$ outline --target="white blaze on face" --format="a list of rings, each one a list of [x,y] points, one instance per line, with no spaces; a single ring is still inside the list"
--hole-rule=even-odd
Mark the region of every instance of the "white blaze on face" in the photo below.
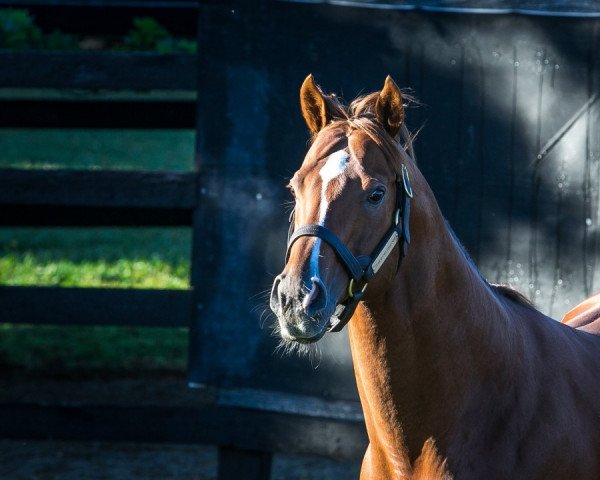
[[[324,165],[319,172],[322,180],[322,184],[319,211],[319,225],[323,226],[326,218],[328,206],[328,201],[326,197],[327,188],[330,181],[342,175],[348,165],[349,153],[345,150],[340,150],[331,154]],[[320,255],[321,239],[317,237],[312,249],[310,261],[311,277],[319,277],[318,260]]]

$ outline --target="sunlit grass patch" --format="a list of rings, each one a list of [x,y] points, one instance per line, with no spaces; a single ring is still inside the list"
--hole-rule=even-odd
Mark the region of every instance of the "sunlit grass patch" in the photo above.
[[[15,228],[0,230],[0,284],[34,286],[144,288],[176,289],[189,288],[189,281],[191,230],[183,228],[98,228],[91,229]],[[181,370],[185,368],[187,353],[187,330],[178,328],[25,326],[0,323],[0,366],[54,371],[96,368],[124,370],[149,369]]]
[[[78,287],[125,287],[179,289],[188,287],[188,265],[183,262],[173,265],[157,257],[146,259],[121,259],[114,261],[103,260],[76,262],[67,259],[51,260],[39,258],[33,253],[28,252],[24,254],[8,254],[0,258],[0,284],[9,285],[28,285]]]
[[[189,284],[189,271],[191,230],[183,228],[107,228],[85,229],[55,229],[16,228],[12,229],[0,229],[0,284],[11,285],[29,285],[99,287],[104,286],[146,288],[187,288]]]
[[[184,228],[0,228],[0,285],[137,288],[188,288],[191,246],[191,230]],[[0,369],[7,366],[21,368],[50,370],[98,368],[122,370],[151,369],[184,369],[187,356],[187,330],[178,328],[86,327],[31,326],[0,323]],[[32,168],[119,169],[187,171],[192,169],[194,154],[194,130],[76,129],[0,129],[0,167]]]

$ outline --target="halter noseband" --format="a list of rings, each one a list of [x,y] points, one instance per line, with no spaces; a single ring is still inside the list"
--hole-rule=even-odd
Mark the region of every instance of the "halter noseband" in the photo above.
[[[323,226],[316,224],[306,224],[294,231],[294,210],[290,216],[290,225],[286,255],[286,264],[289,259],[291,248],[296,240],[304,236],[312,236],[320,238],[332,247],[351,277],[348,288],[348,298],[337,306],[328,328],[328,332],[339,332],[348,323],[359,303],[362,299],[369,282],[380,269],[397,244],[401,242],[397,268],[399,269],[402,260],[406,254],[410,240],[409,222],[410,212],[410,200],[413,196],[408,172],[404,164],[401,164],[401,177],[396,182],[396,203],[392,225],[370,256],[354,256],[341,240],[332,232]],[[354,284],[362,283],[360,290],[354,291]],[[407,137],[407,132],[403,131],[405,138]]]

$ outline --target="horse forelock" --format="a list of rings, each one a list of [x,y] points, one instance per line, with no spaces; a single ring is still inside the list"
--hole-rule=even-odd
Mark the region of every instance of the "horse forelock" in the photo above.
[[[390,136],[376,118],[375,111],[375,104],[380,92],[375,92],[358,97],[348,105],[343,104],[338,97],[332,94],[326,96],[327,106],[332,118],[331,122],[312,138],[312,143],[317,143],[322,134],[333,134],[340,129],[347,138],[357,131],[365,133],[382,151],[390,166],[396,175],[400,175],[400,163],[406,163],[412,158],[408,153],[412,148],[413,136],[408,134],[403,146],[397,139]],[[410,103],[414,101],[410,96],[403,94],[403,98],[407,98]]]

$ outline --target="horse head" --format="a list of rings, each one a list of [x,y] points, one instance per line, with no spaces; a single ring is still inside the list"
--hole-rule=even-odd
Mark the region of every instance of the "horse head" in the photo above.
[[[395,275],[409,242],[409,214],[412,191],[409,178],[415,167],[405,148],[412,152],[410,139],[404,123],[403,96],[391,77],[387,77],[382,90],[359,98],[346,107],[333,95],[325,95],[309,74],[301,87],[300,96],[302,114],[312,134],[312,144],[300,168],[293,176],[288,186],[296,202],[291,221],[286,264],[282,273],[276,277],[272,288],[270,305],[277,318],[283,340],[305,343],[317,342],[328,330],[340,328],[351,316],[358,302],[383,294]],[[404,137],[404,148],[397,138]]]

